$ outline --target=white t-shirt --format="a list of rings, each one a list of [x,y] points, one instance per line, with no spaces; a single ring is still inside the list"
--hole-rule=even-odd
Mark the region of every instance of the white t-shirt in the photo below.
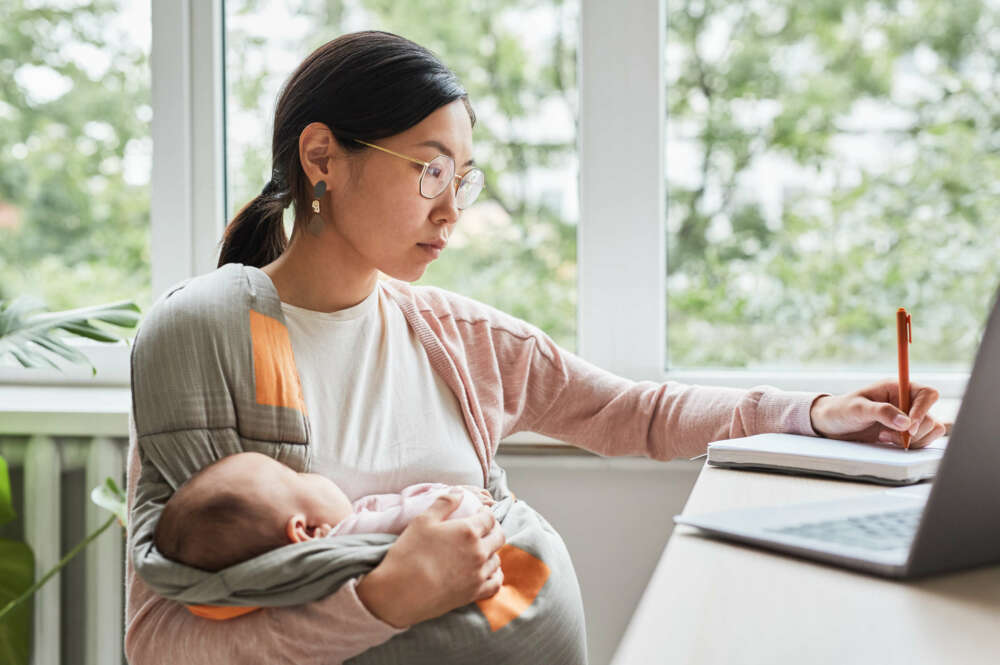
[[[431,366],[426,351],[409,326],[401,310],[378,282],[372,293],[357,305],[328,314],[281,303],[287,324],[310,423],[313,452],[312,471],[327,476],[341,488],[352,502],[363,496],[378,493],[395,493],[412,484],[427,482],[483,486],[482,469],[467,430],[457,398]]]

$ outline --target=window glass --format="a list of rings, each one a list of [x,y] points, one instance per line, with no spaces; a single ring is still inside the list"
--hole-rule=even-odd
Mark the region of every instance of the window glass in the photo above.
[[[41,298],[53,311],[128,299],[132,299],[145,311],[150,304],[149,213],[151,160],[150,41],[150,3],[108,0],[99,2],[8,2],[0,12],[0,159],[0,299],[11,300],[23,294]],[[135,330],[115,329],[119,335],[132,336]]]
[[[485,302],[541,327],[566,349],[575,350],[576,325],[577,119],[576,48],[578,28],[578,3],[513,0],[485,3],[457,3],[448,1],[406,2],[363,0],[348,3],[230,0],[225,3],[226,36],[228,213],[230,218],[259,191],[270,177],[273,112],[280,86],[307,54],[339,34],[373,28],[396,33],[432,50],[462,80],[478,119],[473,134],[474,158],[486,174],[486,186],[474,205],[464,210],[448,246],[417,283],[436,285]]]
[[[666,46],[668,227],[668,359],[672,367],[895,367],[895,310],[905,306],[913,318],[912,362],[926,369],[969,369],[997,283],[1000,216],[996,78],[1000,10],[996,1],[848,0],[668,1]]]

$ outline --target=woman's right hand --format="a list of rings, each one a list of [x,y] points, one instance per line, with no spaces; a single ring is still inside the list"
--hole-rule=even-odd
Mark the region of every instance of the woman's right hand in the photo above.
[[[472,516],[451,520],[446,519],[460,504],[463,496],[459,494],[443,494],[424,512],[413,519],[389,549],[380,564],[363,578],[357,588],[359,597],[373,615],[391,625],[401,628],[443,615],[453,609],[495,595],[502,585],[503,576],[497,551],[506,543],[504,532],[491,511],[485,507]]]

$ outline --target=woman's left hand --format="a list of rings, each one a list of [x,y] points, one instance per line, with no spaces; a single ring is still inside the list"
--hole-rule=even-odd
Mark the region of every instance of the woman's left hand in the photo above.
[[[886,379],[870,386],[848,394],[821,396],[814,401],[809,412],[813,428],[819,436],[835,439],[865,442],[886,442],[902,446],[902,432],[909,431],[911,435],[910,448],[922,448],[946,433],[946,425],[934,419],[927,412],[940,396],[937,390],[914,382],[910,383],[910,410],[907,418],[899,408],[899,392],[897,379]]]

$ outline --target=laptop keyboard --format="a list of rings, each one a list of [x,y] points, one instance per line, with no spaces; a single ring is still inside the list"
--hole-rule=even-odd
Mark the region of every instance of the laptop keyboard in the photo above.
[[[922,508],[918,508],[848,517],[850,518],[805,523],[778,528],[770,528],[765,530],[794,536],[874,550],[888,550],[908,547],[915,533],[922,512]]]

